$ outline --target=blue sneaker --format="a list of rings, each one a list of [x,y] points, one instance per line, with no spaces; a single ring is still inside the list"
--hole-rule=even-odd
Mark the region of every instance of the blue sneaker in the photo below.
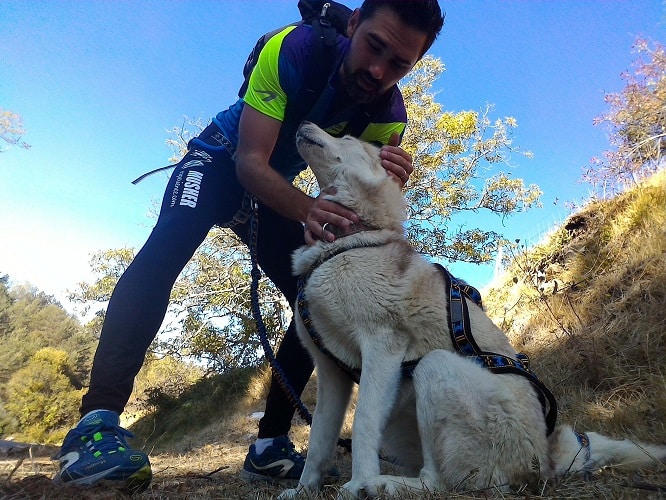
[[[244,465],[240,475],[242,479],[250,482],[258,480],[272,482],[286,479],[289,480],[298,480],[302,473],[305,463],[305,457],[297,452],[287,436],[284,435],[274,438],[273,444],[269,446],[259,455],[256,453],[256,449],[254,444],[249,447],[249,451],[245,459]]]
[[[133,494],[142,491],[150,484],[152,473],[148,457],[144,452],[130,449],[125,439],[133,437],[132,433],[119,426],[119,416],[116,412],[105,410],[97,410],[87,415],[76,427],[69,431],[64,440],[59,456],[60,471],[54,480],[64,483],[83,485],[91,485],[103,480],[117,482]]]

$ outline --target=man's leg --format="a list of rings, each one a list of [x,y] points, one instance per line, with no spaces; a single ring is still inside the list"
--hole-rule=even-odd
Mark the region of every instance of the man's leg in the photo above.
[[[167,187],[157,223],[145,244],[118,282],[110,300],[93,364],[89,389],[82,402],[81,413],[85,414],[92,410],[103,408],[119,413],[123,411],[132,390],[135,377],[142,365],[147,349],[157,333],[166,313],[172,288],[178,276],[202,242],[218,217],[219,198],[225,196],[220,187],[224,181],[219,174],[221,169],[218,165],[212,164],[196,168],[176,168]],[[180,163],[185,163],[192,152]]]
[[[277,444],[268,447],[268,458],[260,457],[262,450],[255,445],[251,445],[244,469],[245,476],[250,469],[250,480],[262,475],[283,477],[297,479],[302,471],[304,463],[303,457],[295,452],[292,445],[286,437],[290,429],[295,410],[293,402],[273,375],[266,404],[264,417],[260,420],[258,438],[262,440],[268,438],[277,438]],[[303,229],[300,223],[284,218],[268,208],[260,204],[259,209],[257,252],[257,260],[263,271],[280,290],[292,306],[297,296],[297,279],[291,273],[291,253],[305,243]],[[299,340],[292,321],[283,338],[275,358],[296,395],[300,396],[312,373],[314,367],[310,356]],[[293,464],[289,470],[280,467],[270,468],[272,458],[277,463],[292,460]],[[247,244],[249,236],[244,226],[237,228],[237,233]],[[268,469],[256,470],[259,464],[264,464]]]
[[[112,295],[94,360],[89,390],[83,399],[81,410],[84,417],[77,427],[68,434],[61,449],[61,471],[59,477],[64,482],[90,484],[103,479],[132,483],[133,490],[146,486],[150,480],[150,468],[146,454],[128,448],[125,438],[132,435],[119,426],[119,417],[131,393],[135,377],[143,362],[147,348],[159,329],[167,308],[171,290],[178,275],[201,243],[214,223],[232,215],[238,207],[242,191],[229,173],[231,161],[227,153],[218,153],[217,159],[194,148],[185,157],[173,173],[166,190],[158,221],[146,243],[119,281]]]
[[[157,333],[167,310],[171,290],[176,279],[208,232],[208,228],[189,226],[177,221],[158,222],[146,243],[118,282],[109,303],[93,365],[88,393],[82,398],[81,415],[96,409],[107,409],[122,413],[133,389],[134,378],[142,366],[147,349]]]

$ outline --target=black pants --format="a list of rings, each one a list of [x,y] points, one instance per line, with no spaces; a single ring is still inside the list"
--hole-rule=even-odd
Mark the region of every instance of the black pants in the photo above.
[[[212,124],[190,143],[188,152],[175,169],[166,188],[158,220],[147,241],[120,279],[110,300],[92,368],[89,390],[82,400],[81,415],[96,409],[107,409],[122,413],[131,393],[135,377],[143,363],[147,349],[157,333],[165,316],[172,288],[179,274],[215,224],[227,224],[236,217],[244,215],[243,200],[247,198],[235,175],[235,166],[228,151],[210,137],[218,129]],[[296,279],[291,273],[291,253],[304,243],[302,224],[279,215],[260,203],[257,260],[263,271],[293,305],[296,297]],[[275,356],[297,394],[301,393],[313,370],[312,360],[300,343],[292,321]],[[259,437],[273,437],[289,432],[294,409],[278,383],[273,378],[266,404],[265,415],[259,423]],[[247,245],[249,240],[249,222],[234,225],[232,229]]]

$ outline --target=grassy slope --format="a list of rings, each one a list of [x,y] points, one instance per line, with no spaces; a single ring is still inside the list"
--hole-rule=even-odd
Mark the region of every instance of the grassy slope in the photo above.
[[[666,384],[665,380],[666,338],[666,176],[662,174],[611,201],[593,203],[572,217],[546,241],[529,252],[517,255],[505,276],[505,282],[487,294],[486,303],[490,315],[509,335],[516,346],[530,355],[538,375],[549,384],[559,400],[562,419],[582,429],[599,431],[613,435],[626,435],[645,440],[666,441]]]

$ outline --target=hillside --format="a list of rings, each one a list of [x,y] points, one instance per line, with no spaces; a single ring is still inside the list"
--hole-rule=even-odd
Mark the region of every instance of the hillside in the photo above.
[[[581,429],[666,444],[666,383],[664,371],[666,355],[666,177],[663,173],[612,200],[594,202],[577,212],[540,244],[530,249],[516,248],[503,278],[484,294],[484,302],[493,320],[509,334],[516,347],[530,355],[532,367],[558,398],[561,420]],[[254,438],[257,422],[250,415],[262,409],[268,372],[263,368],[204,379],[156,411],[133,424],[137,444],[150,452],[155,476],[146,498],[186,498],[273,499],[282,487],[242,483],[237,476],[249,444]],[[509,498],[666,498],[666,466],[660,470],[623,473],[608,469],[586,478],[567,478],[561,481],[527,485]],[[56,468],[46,457],[31,459],[24,453],[1,461],[0,497],[9,499],[30,498],[125,498],[121,492],[100,487],[58,489],[49,482]],[[336,462],[342,476],[320,498],[334,498],[335,489],[349,476],[350,455],[340,449]],[[299,419],[292,435],[299,450],[307,446],[307,428]],[[457,495],[433,495],[429,498],[484,498],[493,492],[469,492]],[[314,403],[314,382],[312,380],[303,402],[312,409]]]
[[[572,216],[545,241],[528,252],[517,251],[502,280],[484,297],[488,312],[498,326],[508,333],[514,345],[532,357],[535,369],[543,380],[547,380],[558,398],[562,419],[581,428],[598,430],[611,435],[629,434],[637,439],[666,441],[666,386],[664,370],[666,355],[666,176],[664,172],[610,201],[593,202]]]

